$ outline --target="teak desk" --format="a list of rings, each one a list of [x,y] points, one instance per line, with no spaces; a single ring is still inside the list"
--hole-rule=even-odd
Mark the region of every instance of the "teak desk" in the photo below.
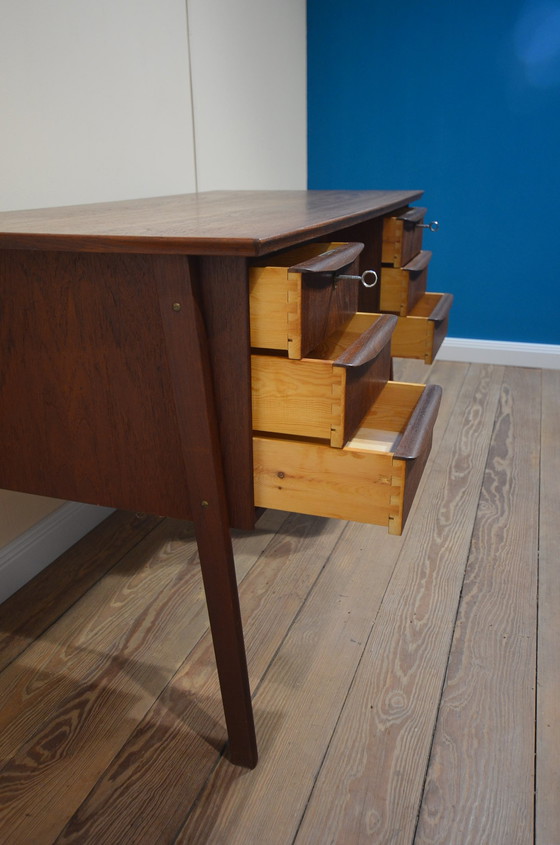
[[[287,191],[283,192],[215,192],[0,214],[0,324],[2,359],[0,378],[0,488],[192,520],[195,528],[233,762],[252,768],[257,762],[257,751],[229,526],[248,529],[254,526],[248,271],[252,259],[321,238],[363,242],[362,267],[381,267],[382,217],[420,197],[421,191]]]

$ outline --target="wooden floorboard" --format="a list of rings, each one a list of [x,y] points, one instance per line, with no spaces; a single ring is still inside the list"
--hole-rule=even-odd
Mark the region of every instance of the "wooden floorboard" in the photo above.
[[[397,380],[442,383],[444,392],[431,455],[403,536],[391,537],[380,527],[265,511],[255,532],[234,532],[234,546],[260,753],[254,772],[232,766],[227,759],[226,735],[194,539],[190,524],[117,513],[0,608],[0,841],[15,845],[129,845],[358,843],[492,845],[533,843],[534,753],[536,747],[536,845],[560,845],[558,612],[560,589],[558,564],[560,485],[560,373],[442,362],[426,368],[421,362],[399,360],[394,367]],[[538,690],[535,716],[537,609],[538,615]]]
[[[208,636],[184,664],[153,708],[139,725],[88,799],[63,832],[60,841],[119,843],[127,840],[129,819],[135,819],[135,843],[171,842],[220,758],[226,736],[211,644]],[[252,570],[242,584],[240,593],[252,687],[256,688],[269,665],[344,527],[341,522],[291,515],[264,551],[258,569]],[[263,720],[275,727],[276,709],[266,712],[256,706],[256,721],[260,723],[259,742],[261,757],[266,758],[267,731],[262,725]],[[245,778],[249,773],[226,762],[236,778]],[[154,778],[161,789],[154,793]]]
[[[21,662],[13,662],[3,673],[0,694],[0,751],[3,764],[0,770],[0,792],[10,793],[10,802],[0,806],[0,840],[12,843],[51,842],[91,790],[133,730],[153,704],[208,625],[192,525],[166,520],[150,534],[139,559],[137,547],[78,603],[24,653]],[[239,537],[234,546],[253,546],[254,554],[247,556],[241,548],[238,559],[248,567],[260,554],[263,539],[258,532]]]
[[[68,551],[2,604],[1,612],[0,649],[0,671],[23,651],[120,561],[127,553],[139,543],[163,520],[159,517],[123,512],[115,512],[88,534],[86,541]]]
[[[560,842],[560,606],[560,371],[543,371],[542,409],[540,526],[539,603],[536,754],[536,803],[535,824],[537,845],[547,845]]]
[[[500,845],[525,845],[533,840],[533,782],[535,702],[539,485],[541,375],[538,370],[506,370],[488,458],[441,704],[438,716],[430,764],[415,843],[422,845],[453,842]]]
[[[193,812],[186,821],[176,843],[215,842],[290,842],[295,835],[324,756],[326,744],[335,727],[347,692],[402,546],[401,538],[392,537],[381,527],[348,524],[340,540],[334,548],[317,584],[297,619],[255,697],[258,735],[265,746],[264,758],[250,778],[239,778],[236,770],[225,761],[221,761]],[[452,372],[445,404],[438,423],[444,428],[451,412],[455,391],[464,378],[464,371],[458,368]],[[273,817],[260,815],[258,809],[270,795],[282,796],[275,804]],[[271,713],[277,710],[283,715],[277,727],[259,719],[259,712]],[[284,762],[280,769],[277,764],[279,757]]]
[[[240,778],[234,767],[222,760],[177,841],[181,843],[226,842],[230,843],[269,842],[271,836],[288,843],[294,836],[325,751],[325,744],[333,732],[369,632],[392,572],[398,551],[398,541],[386,534],[375,536],[372,549],[372,530],[353,522],[348,525],[312,593],[289,632],[255,697],[257,733],[264,751],[254,777]],[[270,795],[277,795],[276,804],[264,818],[257,810]],[[279,758],[283,760],[282,768],[276,764]]]
[[[434,467],[414,516],[414,531],[410,531],[371,634],[362,661],[302,823],[297,843],[321,842],[321,832],[329,830],[329,841],[350,844],[364,841],[408,843],[412,841],[432,735],[476,509],[501,380],[501,370],[471,367],[457,400],[454,414],[434,458]]]

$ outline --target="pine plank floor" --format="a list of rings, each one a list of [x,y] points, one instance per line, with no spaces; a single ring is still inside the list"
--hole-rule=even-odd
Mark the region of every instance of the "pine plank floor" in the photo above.
[[[560,845],[560,372],[442,362],[426,368],[419,362],[397,361],[396,379],[440,383],[445,390],[431,454],[403,536],[393,537],[380,527],[267,511],[254,532],[233,532],[260,754],[259,765],[251,772],[230,765],[224,753],[226,737],[193,533],[190,524],[122,512],[112,516],[0,607],[0,844],[157,845],[203,843],[254,845],[389,843],[393,845]]]

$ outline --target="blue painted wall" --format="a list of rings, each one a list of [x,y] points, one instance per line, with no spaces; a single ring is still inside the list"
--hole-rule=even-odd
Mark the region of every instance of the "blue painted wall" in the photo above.
[[[425,234],[425,247],[434,250],[428,288],[456,294],[449,334],[458,337],[560,344],[560,0],[473,0],[399,0],[393,3],[365,0],[308,0],[309,188],[421,188],[426,191],[423,203],[442,224],[439,234]]]

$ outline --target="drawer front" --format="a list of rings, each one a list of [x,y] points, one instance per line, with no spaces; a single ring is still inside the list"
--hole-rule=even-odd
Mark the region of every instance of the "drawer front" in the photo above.
[[[407,317],[399,317],[393,335],[391,347],[392,357],[413,358],[422,359],[427,364],[431,364],[447,333],[449,314],[453,299],[452,294],[432,293],[425,293]]]
[[[388,267],[383,267],[381,271],[380,286],[380,310],[393,312],[405,317],[421,298],[426,291],[428,272],[428,266],[432,255],[431,251],[422,251],[402,268]]]
[[[364,419],[355,437],[342,449],[335,449],[326,444],[310,441],[261,436],[253,437],[255,505],[259,507],[274,508],[387,526],[390,533],[401,533],[431,447],[432,433],[442,392],[440,387],[388,382]]]
[[[384,219],[382,254],[382,263],[400,268],[407,264],[422,248],[423,229],[421,228],[427,209],[418,207],[404,209],[392,216]]]
[[[317,243],[286,252],[274,258],[274,262],[263,266],[252,266],[249,273],[250,293],[250,335],[252,348],[287,351],[289,358],[298,359],[306,355],[348,319],[358,309],[358,283],[350,278],[334,282],[336,272],[351,275],[358,269],[356,260],[350,256],[359,254],[364,245]],[[301,266],[312,266],[315,262],[318,271],[293,269]]]
[[[352,437],[364,415],[380,393],[389,378],[391,363],[390,349],[392,333],[398,319],[391,315],[361,314],[357,313],[306,358],[298,360],[267,354],[253,354],[251,358],[253,427],[255,431],[280,433],[327,440],[331,446],[340,448]]]

